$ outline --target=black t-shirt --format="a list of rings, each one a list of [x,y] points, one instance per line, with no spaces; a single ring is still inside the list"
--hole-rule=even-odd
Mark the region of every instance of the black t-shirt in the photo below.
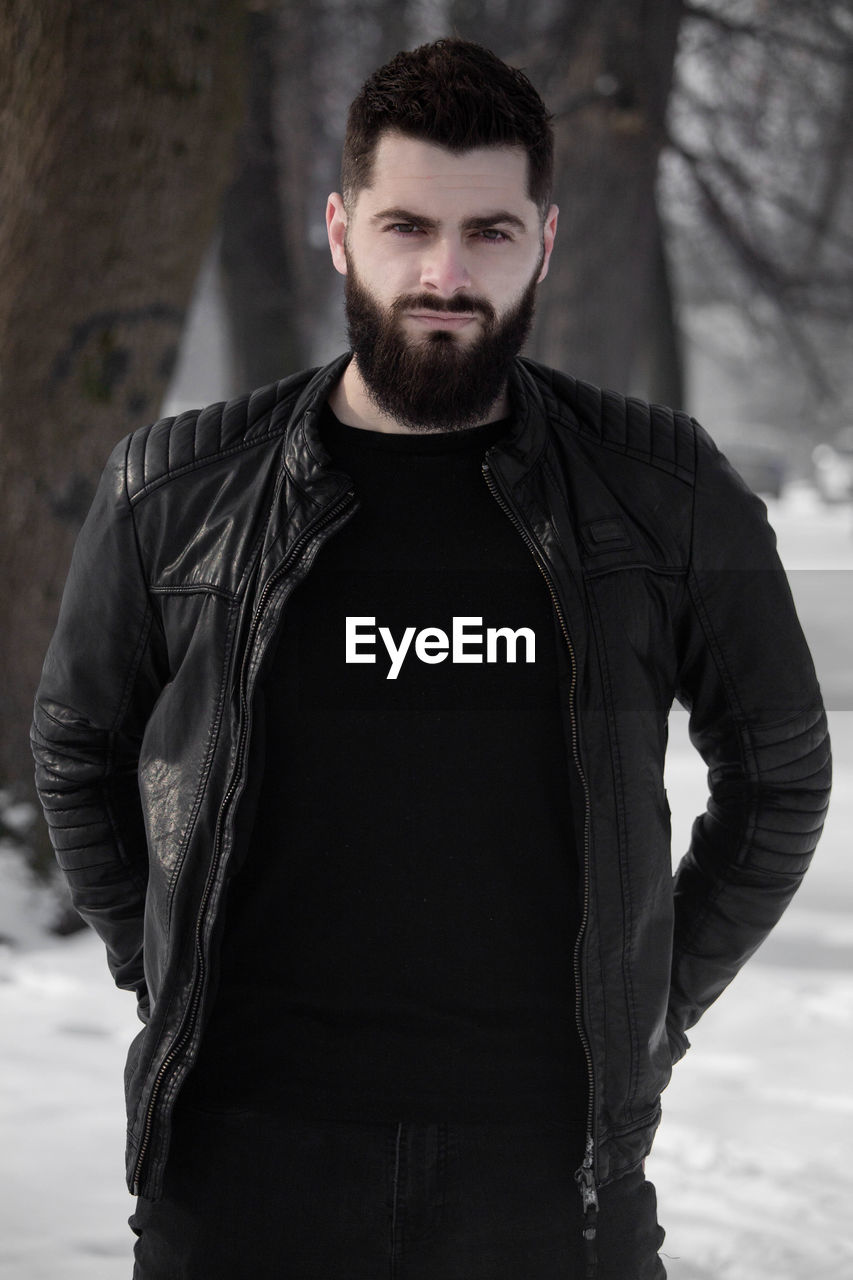
[[[347,525],[326,543],[286,605],[276,651],[264,680],[265,765],[248,857],[230,892],[219,991],[192,1088],[221,1103],[372,1119],[480,1119],[548,1115],[580,1120],[586,1111],[586,1074],[576,1027],[572,953],[579,923],[579,873],[573,838],[566,739],[559,709],[558,684],[568,678],[568,661],[545,583],[528,549],[489,492],[480,470],[484,453],[507,429],[506,422],[442,435],[390,435],[344,426],[327,410],[320,430],[335,467],[352,477],[360,506]]]

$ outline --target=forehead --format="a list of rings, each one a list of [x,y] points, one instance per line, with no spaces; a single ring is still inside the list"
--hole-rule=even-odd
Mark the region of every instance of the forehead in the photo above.
[[[535,208],[528,195],[528,158],[523,148],[514,146],[477,148],[457,153],[429,142],[395,133],[386,133],[379,139],[373,161],[370,186],[360,191],[357,203],[376,208],[392,204],[429,213],[429,205],[442,205],[465,210],[485,204],[508,208]]]

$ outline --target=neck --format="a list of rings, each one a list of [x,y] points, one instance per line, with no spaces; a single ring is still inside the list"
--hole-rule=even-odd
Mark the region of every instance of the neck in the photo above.
[[[340,380],[329,394],[328,403],[337,418],[346,425],[384,433],[399,434],[422,434],[378,408],[371,399],[357,365],[357,359],[353,357]],[[480,421],[471,425],[477,426],[506,417],[509,412],[508,394],[505,385]],[[426,429],[432,433],[442,428]]]

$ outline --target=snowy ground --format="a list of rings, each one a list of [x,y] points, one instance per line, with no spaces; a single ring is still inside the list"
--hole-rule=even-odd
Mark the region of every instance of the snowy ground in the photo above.
[[[665,1096],[665,1119],[646,1172],[658,1187],[660,1218],[668,1233],[663,1251],[670,1280],[849,1280],[853,1275],[853,1175],[849,1153],[853,1147],[853,859],[849,857],[853,814],[853,534],[850,511],[824,511],[805,492],[794,493],[771,512],[828,698],[836,757],[833,809],[815,863],[800,894],[771,939],[692,1034],[693,1045]],[[121,1280],[130,1276],[131,1236],[125,1224],[132,1205],[123,1185],[122,1067],[126,1044],[136,1028],[132,999],[111,987],[99,942],[91,935],[51,941],[40,926],[41,903],[9,852],[0,845],[0,933],[14,942],[0,947],[0,1020],[5,1041],[0,1098],[0,1276],[5,1280]],[[684,847],[692,817],[704,804],[704,771],[686,740],[685,716],[674,715],[667,781],[673,812],[675,854]]]

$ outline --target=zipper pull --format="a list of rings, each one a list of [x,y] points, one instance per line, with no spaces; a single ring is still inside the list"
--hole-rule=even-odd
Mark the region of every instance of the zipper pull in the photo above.
[[[575,1172],[575,1180],[581,1196],[583,1208],[583,1221],[582,1230],[586,1259],[586,1280],[594,1280],[598,1273],[597,1238],[597,1222],[599,1205],[593,1167],[594,1145],[592,1136],[588,1134],[583,1165]]]
[[[598,1200],[593,1169],[594,1155],[594,1145],[592,1135],[587,1135],[585,1153],[582,1166],[576,1172],[574,1177],[581,1196],[585,1215],[589,1212],[598,1210]]]

